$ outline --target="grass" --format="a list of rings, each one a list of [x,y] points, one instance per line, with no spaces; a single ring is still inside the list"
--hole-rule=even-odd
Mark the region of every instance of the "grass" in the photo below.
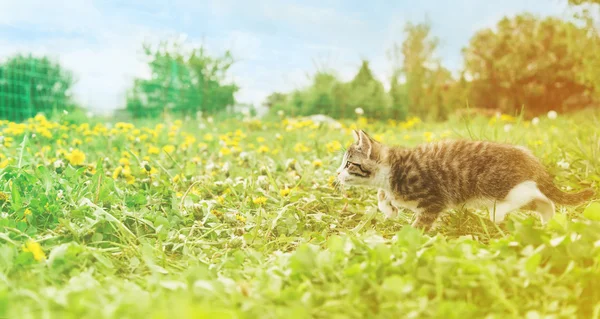
[[[2,122],[3,135],[0,162],[0,318],[462,318],[600,318],[600,203],[568,208],[561,207],[548,225],[542,226],[535,215],[516,211],[501,227],[490,222],[481,211],[454,211],[444,216],[436,230],[426,234],[407,226],[413,216],[405,211],[397,220],[386,220],[376,207],[375,190],[333,188],[331,178],[340,161],[342,147],[352,141],[349,129],[358,126],[387,143],[409,146],[442,138],[474,138],[498,140],[527,146],[544,161],[560,185],[574,189],[600,186],[600,148],[597,110],[551,119],[543,117],[538,125],[509,117],[431,124],[413,120],[401,123],[378,123],[360,119],[341,130],[287,117],[280,121],[234,120],[213,123],[207,120],[162,123],[70,124],[60,119],[50,121],[41,116],[22,124]]]

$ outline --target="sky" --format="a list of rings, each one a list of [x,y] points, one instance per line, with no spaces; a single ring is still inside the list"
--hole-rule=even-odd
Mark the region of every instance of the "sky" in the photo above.
[[[309,84],[309,75],[322,68],[332,69],[344,80],[352,79],[363,59],[369,60],[374,73],[386,86],[391,72],[391,64],[385,54],[394,44],[403,42],[403,28],[407,22],[419,23],[428,20],[432,25],[432,34],[440,39],[438,55],[446,67],[456,71],[462,67],[461,50],[477,30],[494,26],[502,17],[528,12],[541,16],[568,16],[566,0],[508,0],[498,1],[476,0],[387,0],[331,0],[281,1],[185,0],[158,1],[154,0],[18,0],[0,0],[0,60],[17,53],[31,53],[51,56],[74,73],[77,81],[74,91],[76,98],[93,112],[104,113],[124,107],[126,90],[131,87],[134,77],[148,77],[149,72],[143,61],[141,53],[142,43],[154,43],[167,39],[178,39],[189,45],[204,45],[211,54],[218,55],[230,49],[236,60],[228,78],[242,88],[235,96],[238,102],[260,104],[272,91],[287,92]]]

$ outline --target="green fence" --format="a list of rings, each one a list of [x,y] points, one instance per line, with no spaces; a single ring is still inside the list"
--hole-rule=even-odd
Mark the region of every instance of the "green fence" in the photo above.
[[[135,79],[132,87],[127,94],[125,110],[134,118],[154,118],[165,112],[181,116],[195,116],[199,111],[206,115],[228,110],[234,103],[234,93],[238,90],[234,84],[224,84],[222,71],[222,67],[204,57],[197,57],[193,56],[187,59],[181,57],[155,55],[148,64],[151,73],[149,78],[141,78]]]
[[[71,109],[73,105],[70,95],[70,90],[73,84],[73,79],[71,74],[63,69],[56,63],[47,58],[38,58],[31,56],[18,55],[0,61],[0,118],[15,121],[21,121],[41,113],[48,115],[57,110]]]

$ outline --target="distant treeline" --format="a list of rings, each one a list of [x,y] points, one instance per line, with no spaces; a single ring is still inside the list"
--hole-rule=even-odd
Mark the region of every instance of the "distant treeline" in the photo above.
[[[463,49],[464,67],[456,77],[435,58],[439,40],[431,35],[429,23],[406,24],[404,42],[393,47],[389,53],[393,75],[389,80],[390,88],[386,92],[382,83],[373,76],[368,61],[363,61],[354,79],[348,82],[341,82],[333,72],[321,71],[316,73],[309,87],[285,94],[277,92],[269,96],[266,103],[274,113],[281,110],[294,115],[326,114],[338,118],[353,117],[355,108],[361,107],[367,117],[404,119],[408,115],[434,120],[445,119],[457,110],[467,107],[492,110],[512,114],[524,111],[524,116],[531,117],[553,110],[564,112],[595,105],[600,99],[600,37],[589,15],[579,16],[579,24],[552,17],[541,19],[528,13],[500,20],[495,28],[481,30],[472,37],[468,46]]]

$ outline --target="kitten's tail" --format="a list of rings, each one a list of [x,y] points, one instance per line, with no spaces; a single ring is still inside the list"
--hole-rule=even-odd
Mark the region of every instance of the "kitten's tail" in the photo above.
[[[592,198],[595,194],[594,190],[590,188],[585,189],[577,193],[567,193],[562,191],[558,188],[550,180],[546,180],[538,183],[539,188],[541,192],[554,202],[562,205],[575,206],[580,204]]]

